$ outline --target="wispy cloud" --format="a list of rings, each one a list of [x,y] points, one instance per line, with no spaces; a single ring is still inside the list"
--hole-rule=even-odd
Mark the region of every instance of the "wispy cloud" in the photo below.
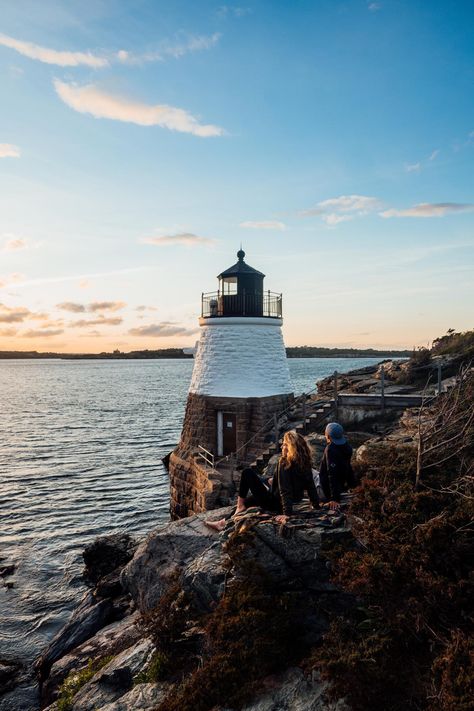
[[[405,170],[408,172],[419,172],[421,169],[421,164],[422,163],[419,162],[412,164],[405,164]]]
[[[421,203],[405,209],[398,209],[392,208],[379,213],[381,217],[386,218],[414,217],[419,218],[423,218],[442,217],[449,214],[455,214],[469,212],[474,210],[474,204],[448,203]]]
[[[67,325],[74,328],[81,328],[93,326],[98,325],[106,325],[113,326],[120,325],[124,320],[120,317],[105,317],[101,316],[101,317],[94,319],[83,319],[71,322]]]
[[[252,13],[252,9],[249,7],[235,6],[227,5],[223,5],[218,8],[217,13],[219,17],[234,17],[239,18],[243,17]]]
[[[371,12],[375,12],[381,9],[382,5],[380,2],[369,2],[368,5],[368,10]]]
[[[20,158],[21,154],[19,147],[13,144],[5,143],[0,143],[0,158]]]
[[[154,50],[141,53],[124,50],[103,52],[96,54],[89,51],[85,52],[65,50],[57,50],[19,39],[0,33],[0,44],[13,50],[31,59],[55,66],[70,67],[86,66],[96,69],[107,67],[114,63],[131,64],[142,64],[147,62],[162,61],[170,57],[177,59],[189,53],[210,49],[216,45],[221,37],[221,33],[215,33],[211,35],[191,35],[183,33],[179,33],[174,40],[164,40],[158,44]],[[17,72],[23,72],[19,68]]]
[[[440,149],[437,149],[433,150],[429,157],[429,160],[432,161],[436,159],[440,152]]]
[[[198,332],[197,328],[190,329],[176,323],[165,321],[157,324],[152,324],[145,326],[133,328],[129,330],[128,334],[135,336],[144,336],[161,337],[184,336],[192,335]]]
[[[122,97],[112,95],[105,92],[93,85],[78,86],[77,84],[68,84],[55,78],[54,85],[57,93],[63,102],[76,111],[80,113],[90,114],[96,118],[105,118],[145,126],[160,126],[175,131],[191,134],[202,137],[220,136],[224,134],[224,129],[212,124],[202,124],[195,117],[185,110],[163,104],[150,105]]]
[[[155,308],[157,307],[144,305],[140,305],[136,307],[135,310],[139,312],[143,312],[147,310],[153,311],[157,311],[159,309]]]
[[[115,312],[122,309],[126,306],[126,303],[122,301],[103,301],[101,302],[91,302],[88,304],[83,304],[75,302],[62,302],[56,305],[59,309],[73,313],[79,313],[90,312],[94,313],[102,311],[110,311]]]
[[[12,337],[16,335],[17,333],[17,329],[13,328],[0,328],[0,337]]]
[[[213,244],[215,240],[187,232],[178,233],[169,235],[161,235],[143,238],[139,241],[145,244],[149,244],[158,246],[179,245],[191,246],[208,245]]]
[[[315,207],[304,210],[299,213],[302,217],[315,216],[320,216],[328,225],[333,226],[339,223],[351,220],[356,217],[365,215],[380,209],[383,204],[375,197],[359,195],[344,195],[338,197],[325,200],[318,203]]]
[[[18,273],[12,273],[12,274],[0,276],[0,288],[4,288],[13,284],[17,285],[25,279],[25,275]]]
[[[265,220],[261,221],[247,221],[240,223],[240,227],[251,229],[270,230],[276,230],[283,231],[286,229],[286,225],[283,222],[274,220]]]
[[[115,55],[119,62],[126,64],[139,64],[156,61],[162,61],[169,57],[177,59],[189,53],[199,51],[211,49],[217,44],[221,36],[220,32],[209,35],[189,35],[180,40],[179,38],[175,41],[165,41],[160,43],[155,50],[148,52],[140,53],[136,53],[125,50],[121,50]]]
[[[18,287],[39,286],[50,284],[68,282],[79,280],[79,287],[84,288],[90,286],[90,279],[100,278],[102,279],[111,276],[133,273],[146,270],[149,267],[133,267],[129,268],[121,269],[116,270],[86,274],[51,277],[47,277],[27,280],[23,275],[17,275],[19,283],[15,285]],[[1,276],[0,278],[0,287],[1,285]]]
[[[49,329],[32,329],[25,332],[21,335],[25,338],[43,338],[43,337],[47,338],[56,336],[61,334],[64,332],[63,329]]]
[[[28,248],[28,244],[25,240],[21,238],[17,238],[13,237],[13,238],[7,240],[3,245],[4,246],[0,249],[7,252],[23,250]]]
[[[122,301],[104,301],[100,302],[92,302],[87,306],[87,310],[91,312],[106,311],[110,311],[115,312],[122,309],[126,306],[126,303]]]
[[[109,63],[108,59],[95,55],[90,52],[60,51],[38,45],[34,43],[20,40],[0,33],[0,45],[10,48],[29,58],[48,64],[66,67],[86,66],[94,68],[106,67]]]

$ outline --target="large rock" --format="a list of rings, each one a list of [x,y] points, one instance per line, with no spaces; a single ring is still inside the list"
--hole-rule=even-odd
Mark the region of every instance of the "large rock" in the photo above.
[[[327,689],[326,684],[322,683],[316,675],[308,678],[300,668],[293,668],[288,670],[281,676],[267,680],[266,689],[255,701],[244,707],[241,711],[349,711],[348,707],[343,700],[332,702],[328,700],[326,695]],[[230,709],[222,709],[219,711],[230,711]]]
[[[83,553],[83,557],[85,565],[84,576],[88,581],[95,585],[102,577],[107,576],[118,568],[125,566],[132,558],[138,546],[138,542],[133,537],[126,533],[119,533],[96,538],[93,542],[86,547]]]
[[[143,634],[137,625],[138,619],[138,612],[124,619],[111,623],[92,637],[58,660],[53,664],[49,675],[42,688],[42,702],[48,704],[54,700],[59,687],[67,676],[74,671],[79,671],[87,666],[90,659],[94,660],[103,658],[110,655],[115,655],[127,649],[139,641]]]
[[[131,690],[114,702],[105,705],[101,707],[100,711],[153,711],[163,699],[166,693],[168,685],[166,684],[145,683],[134,686]]]
[[[147,639],[143,639],[130,648],[121,653],[95,674],[79,691],[74,697],[71,711],[95,711],[105,705],[116,701],[132,688],[134,676],[145,669],[154,650],[152,642]]]
[[[208,512],[172,522],[151,532],[138,549],[134,557],[122,572],[121,579],[122,585],[132,596],[141,612],[147,612],[154,608],[176,574],[182,573],[187,567],[191,566],[186,578],[193,577],[202,582],[204,574],[197,576],[198,571],[195,566],[205,566],[205,561],[197,562],[198,558],[213,546],[218,536],[203,523],[211,515]],[[230,515],[232,508],[228,507],[224,509],[213,511],[212,518],[217,519],[221,516]],[[213,597],[213,592],[208,593]]]
[[[88,591],[85,595],[69,621],[58,633],[53,639],[49,646],[37,662],[35,666],[41,681],[47,677],[53,663],[95,634],[113,619],[113,605],[110,599],[97,601],[92,592]]]

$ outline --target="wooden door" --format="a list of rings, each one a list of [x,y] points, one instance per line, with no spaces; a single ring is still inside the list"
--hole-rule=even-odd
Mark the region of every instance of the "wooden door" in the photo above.
[[[236,415],[231,413],[223,413],[223,454],[226,455],[233,453],[236,449]]]

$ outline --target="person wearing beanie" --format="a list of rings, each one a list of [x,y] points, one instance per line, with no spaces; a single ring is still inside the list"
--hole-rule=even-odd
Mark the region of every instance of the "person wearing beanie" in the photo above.
[[[351,464],[352,448],[347,441],[344,435],[343,427],[339,423],[333,422],[326,425],[325,434],[327,445],[324,451],[319,474],[320,476],[320,483],[328,503],[329,508],[334,509],[339,509],[342,492],[356,485],[355,479]]]

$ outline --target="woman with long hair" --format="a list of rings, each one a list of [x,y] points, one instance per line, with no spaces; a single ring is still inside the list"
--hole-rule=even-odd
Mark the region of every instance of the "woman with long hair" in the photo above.
[[[319,501],[312,473],[312,461],[311,450],[304,437],[293,431],[285,432],[283,439],[281,453],[273,478],[269,480],[267,485],[254,469],[247,468],[242,471],[238,494],[236,514],[240,514],[251,506],[257,506],[272,512],[278,513],[276,520],[283,523],[287,521],[289,516],[293,513],[293,504],[301,501],[306,490],[313,507],[319,509]],[[205,523],[220,531],[225,525],[225,519],[215,522],[209,521]]]

